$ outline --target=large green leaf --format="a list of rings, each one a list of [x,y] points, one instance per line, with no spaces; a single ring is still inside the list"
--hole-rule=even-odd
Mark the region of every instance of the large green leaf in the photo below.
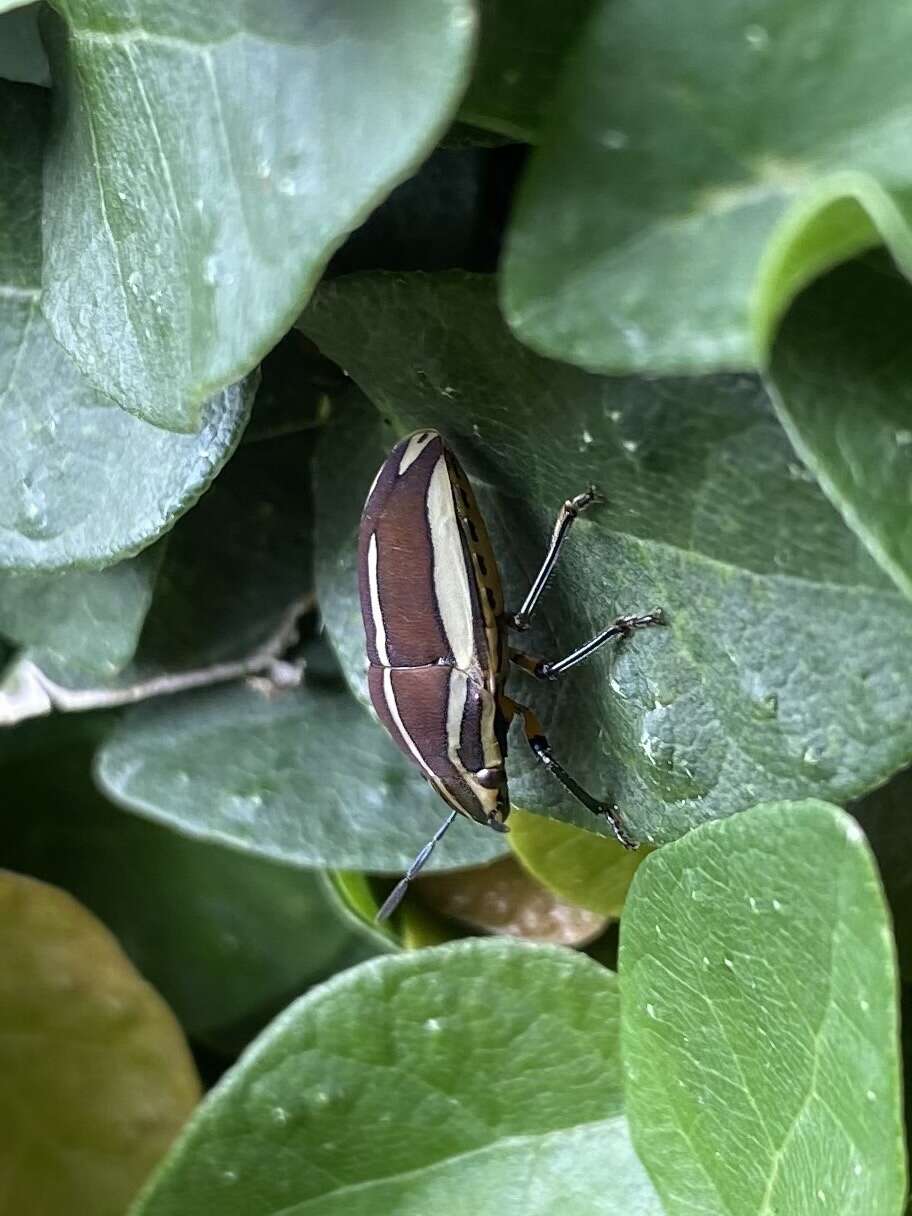
[[[101,572],[67,572],[57,575],[0,576],[0,631],[29,649],[28,655],[47,676],[68,690],[97,691],[102,702],[108,689],[148,688],[148,681],[184,677],[188,671],[240,662],[272,643],[295,604],[303,606],[312,590],[312,504],[308,477],[313,442],[311,409],[331,381],[324,371],[334,366],[320,356],[304,357],[305,339],[297,333],[292,358],[268,359],[263,382],[273,390],[264,403],[257,399],[253,438],[246,432],[244,443],[202,500],[179,521],[166,544]],[[279,378],[288,400],[276,400]],[[334,369],[334,381],[343,382],[341,373]]]
[[[0,814],[0,864],[62,886],[94,912],[117,936],[132,961],[168,1001],[189,1034],[216,1047],[237,1049],[291,998],[334,971],[375,951],[338,916],[318,876],[186,837],[110,806],[93,787],[90,778],[91,749],[80,720],[68,719],[59,724],[38,723],[12,731],[0,773],[5,796]]]
[[[135,1216],[272,1216],[279,1211],[354,1216],[498,1213],[502,1216],[544,1216],[559,1210],[566,1216],[660,1216],[660,1206],[629,1144],[621,1100],[615,976],[589,960],[557,948],[477,940],[373,961],[316,990],[284,1013],[209,1097],[135,1209]]]
[[[535,141],[546,119],[551,96],[568,51],[581,32],[595,0],[567,0],[557,6],[550,0],[482,0],[480,40],[474,73],[459,113],[465,121],[522,140]]]
[[[912,595],[912,359],[908,339],[908,318],[912,309],[912,289],[886,262],[872,257],[833,272],[803,294],[789,312],[773,352],[771,377],[778,414],[800,456],[812,471],[825,492],[876,559],[907,595]]]
[[[59,88],[56,135],[46,164],[44,292],[42,306],[56,336],[92,382],[131,411],[176,431],[199,428],[203,399],[249,371],[292,323],[334,249],[391,189],[419,164],[446,126],[467,78],[474,39],[474,15],[469,0],[334,0],[172,5],[164,0],[139,0],[127,9],[112,0],[55,0],[61,17],[49,25],[52,68]]]
[[[909,230],[912,165],[906,126],[912,94],[906,51],[912,32],[912,10],[891,0],[873,0],[862,7],[843,0],[716,0],[671,6],[652,0],[603,0],[566,67],[541,149],[535,156],[515,211],[505,265],[504,303],[517,334],[536,349],[595,370],[669,372],[750,368],[762,361],[777,320],[794,294],[820,270],[883,238],[906,268],[912,268],[912,237]]]
[[[3,1079],[0,1089],[0,1184],[5,1212],[44,1216],[78,1213],[82,1216],[119,1216],[198,1101],[199,1085],[189,1052],[174,1018],[158,994],[140,979],[110,934],[82,907],[62,891],[22,876],[0,871],[0,1073]]]
[[[138,552],[167,530],[199,497],[233,450],[244,426],[255,389],[254,378],[227,390],[209,402],[202,430],[195,436],[176,436],[136,420],[88,389],[85,381],[51,337],[37,311],[37,297],[29,303],[0,298],[0,326],[11,343],[5,352],[17,361],[1,368],[11,380],[11,396],[0,416],[0,568],[24,571],[103,567]]]
[[[55,682],[65,684],[103,682],[119,674],[133,657],[152,597],[164,550],[160,544],[129,560],[101,571],[69,571],[58,574],[0,574],[0,632],[26,650],[27,657]]]
[[[670,1216],[699,1212],[709,1216],[815,1216],[826,1211],[848,1216],[900,1216],[905,1190],[896,975],[889,921],[873,860],[856,822],[831,805],[809,802],[768,805],[701,829],[649,857],[635,878],[622,922],[620,964],[626,1096],[634,1140]]]
[[[194,836],[295,865],[395,872],[403,870],[439,824],[447,809],[360,706],[341,687],[310,684],[298,689],[266,694],[248,687],[227,687],[144,705],[129,713],[99,753],[97,774],[103,790],[121,805]],[[505,852],[505,841],[496,834],[463,820],[454,825],[432,863],[444,869],[485,861]]]
[[[793,454],[757,379],[745,376],[661,381],[601,379],[534,355],[510,337],[498,315],[492,282],[482,276],[356,276],[324,286],[299,323],[360,383],[389,425],[352,401],[329,427],[319,448],[318,591],[334,645],[354,686],[364,679],[353,548],[362,503],[377,468],[395,437],[417,427],[440,426],[474,478],[505,576],[509,604],[518,605],[544,553],[557,507],[593,482],[607,499],[578,522],[542,606],[528,649],[551,657],[568,653],[621,612],[664,607],[671,627],[641,634],[568,673],[556,688],[516,674],[509,687],[543,716],[559,759],[599,796],[614,795],[638,839],[670,840],[694,824],[775,797],[853,797],[886,778],[912,756],[912,688],[905,676],[912,639],[912,609],[840,519]],[[519,806],[605,832],[605,824],[572,805],[549,775],[537,769],[518,730],[512,742],[513,799]]]
[[[202,430],[195,436],[175,436],[133,418],[94,391],[54,339],[39,310],[41,275],[41,161],[47,105],[45,90],[0,82],[0,247],[0,569],[44,571],[108,566],[144,547],[171,526],[176,518],[197,500],[233,450],[246,421],[255,388],[254,378],[221,392],[204,406]]]

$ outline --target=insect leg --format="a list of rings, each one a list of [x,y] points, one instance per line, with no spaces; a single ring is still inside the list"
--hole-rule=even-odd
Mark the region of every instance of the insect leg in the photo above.
[[[409,867],[402,879],[398,882],[377,913],[375,919],[378,923],[388,919],[400,904],[412,879],[418,874],[432,854],[436,845],[457,817],[457,813],[454,809],[433,836],[422,848]]]
[[[625,848],[634,849],[638,846],[624,828],[618,808],[612,803],[598,801],[577,783],[557,761],[543,732],[542,724],[535,713],[527,707],[514,703],[515,710],[521,714],[527,740],[535,756],[563,786],[571,796],[594,814],[607,819],[610,823],[617,839]]]
[[[511,651],[510,656],[512,662],[537,678],[547,680],[557,679],[564,672],[582,662],[607,643],[613,640],[629,637],[635,630],[667,624],[662,609],[657,609],[645,615],[628,615],[622,616],[593,638],[564,658],[551,662],[535,659],[520,652]]]
[[[558,560],[562,546],[575,519],[598,498],[595,486],[590,486],[585,492],[566,501],[561,508],[556,521],[549,546],[541,567],[520,609],[508,619],[509,625],[516,630],[523,631],[528,628],[532,615]]]

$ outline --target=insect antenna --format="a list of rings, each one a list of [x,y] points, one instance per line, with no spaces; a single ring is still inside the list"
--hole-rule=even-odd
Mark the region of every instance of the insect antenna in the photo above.
[[[425,844],[409,867],[402,879],[398,882],[376,915],[375,920],[381,922],[389,918],[401,902],[411,881],[419,872],[428,860],[437,844],[457,817],[457,811],[452,811],[430,840]]]

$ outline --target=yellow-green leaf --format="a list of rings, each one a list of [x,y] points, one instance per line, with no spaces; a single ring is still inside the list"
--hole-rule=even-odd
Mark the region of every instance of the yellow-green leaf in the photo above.
[[[625,849],[617,841],[591,833],[572,825],[514,809],[511,815],[509,841],[514,852],[531,875],[559,896],[605,917],[615,918],[620,916],[629,886],[638,867],[648,852],[644,846],[635,851]]]

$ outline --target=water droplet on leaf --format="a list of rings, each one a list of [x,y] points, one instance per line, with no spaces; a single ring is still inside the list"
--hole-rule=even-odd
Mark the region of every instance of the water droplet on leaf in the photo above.
[[[751,24],[746,27],[744,31],[744,36],[746,41],[751,48],[755,50],[764,50],[769,46],[770,37],[766,28],[758,24]]]

